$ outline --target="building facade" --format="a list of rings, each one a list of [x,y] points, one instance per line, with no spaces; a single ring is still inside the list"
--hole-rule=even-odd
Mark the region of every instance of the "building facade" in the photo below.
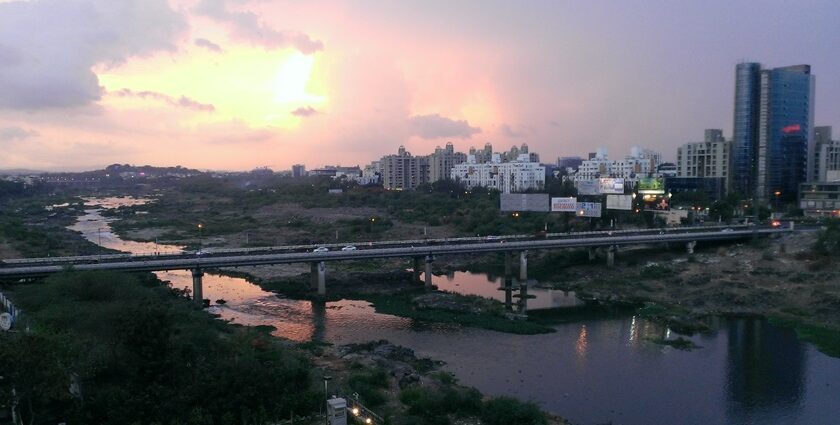
[[[662,162],[660,153],[638,147],[632,147],[629,155],[620,160],[610,160],[605,149],[598,149],[593,158],[582,161],[577,172],[573,177],[576,181],[593,179],[603,177],[608,177],[623,178],[627,180],[634,181],[639,177],[651,176],[656,174],[658,169]]]
[[[400,146],[396,155],[388,155],[383,157],[380,161],[382,172],[382,181],[384,189],[395,190],[407,190],[416,188],[416,187],[429,181],[429,164],[428,157],[422,156],[412,156],[410,152],[407,152],[403,146]]]
[[[429,182],[434,182],[451,178],[451,170],[456,165],[466,161],[466,154],[459,152],[455,152],[452,143],[447,143],[445,148],[436,147],[435,152],[428,156],[429,170]]]
[[[806,216],[829,217],[840,217],[840,181],[835,182],[815,182],[802,184],[799,191],[799,207]]]
[[[495,154],[491,162],[477,163],[475,155],[469,155],[466,162],[455,165],[451,172],[452,179],[461,182],[468,188],[483,187],[497,190],[503,193],[510,193],[523,192],[529,190],[542,190],[545,186],[545,168],[538,163],[530,161],[530,154],[522,153],[515,161],[507,162],[501,162],[501,154]]]
[[[734,124],[731,187],[747,197],[755,197],[766,203],[775,195],[783,200],[795,200],[801,183],[816,177],[813,116],[815,79],[809,65],[797,65],[763,70],[758,63],[743,63],[736,66],[735,120]]]
[[[677,170],[676,177],[685,178],[728,178],[729,174],[731,143],[714,134],[712,138],[707,137],[705,142],[687,143],[681,146],[677,150]]]

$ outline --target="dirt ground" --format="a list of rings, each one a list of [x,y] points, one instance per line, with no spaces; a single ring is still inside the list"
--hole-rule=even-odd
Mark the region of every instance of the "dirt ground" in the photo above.
[[[840,266],[810,254],[810,248],[816,237],[816,233],[800,233],[776,239],[708,247],[698,246],[695,255],[675,252],[657,254],[649,252],[623,254],[619,251],[614,269],[605,267],[601,258],[590,264],[567,269],[563,275],[564,281],[557,279],[542,284],[577,291],[595,298],[606,299],[659,302],[684,309],[689,315],[700,316],[711,314],[753,314],[786,318],[840,329]]]

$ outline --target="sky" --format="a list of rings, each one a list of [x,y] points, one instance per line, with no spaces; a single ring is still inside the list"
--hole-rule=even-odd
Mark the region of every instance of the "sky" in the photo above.
[[[497,151],[525,143],[547,163],[559,156],[583,155],[603,146],[614,159],[628,154],[632,145],[660,151],[666,160],[675,158],[677,145],[702,139],[705,128],[720,128],[731,137],[735,64],[744,61],[760,62],[766,67],[808,63],[816,77],[816,125],[840,126],[840,4],[837,0],[572,1],[416,0],[387,1],[251,0],[0,0],[0,169],[83,170],[119,163],[243,171],[264,165],[279,171],[301,162],[312,168],[328,165],[364,165],[404,146],[415,155],[427,154],[450,141],[461,151],[491,143]]]

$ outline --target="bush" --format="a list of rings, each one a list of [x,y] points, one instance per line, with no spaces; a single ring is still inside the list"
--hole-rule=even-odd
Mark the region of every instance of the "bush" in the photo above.
[[[400,401],[408,407],[408,414],[425,419],[426,424],[450,424],[449,416],[464,417],[478,415],[482,408],[481,395],[476,389],[460,389],[447,385],[437,391],[422,387],[412,387],[402,391],[400,395]]]
[[[836,256],[840,251],[840,220],[835,219],[829,220],[824,230],[820,232],[818,238],[813,247],[813,250],[816,254],[824,256]]]
[[[491,425],[508,425],[512,424],[523,425],[540,425],[547,424],[547,418],[536,404],[528,402],[524,402],[508,397],[497,397],[486,402],[481,413],[481,418],[484,424]]]

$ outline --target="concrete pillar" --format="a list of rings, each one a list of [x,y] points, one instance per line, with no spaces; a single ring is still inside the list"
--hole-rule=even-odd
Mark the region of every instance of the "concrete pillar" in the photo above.
[[[590,247],[589,249],[588,247],[588,258],[590,262],[595,260],[596,258],[596,252],[595,248]]]
[[[696,241],[691,241],[686,243],[686,247],[687,251],[688,254],[692,254],[694,253],[694,249],[697,243]]]
[[[504,273],[506,278],[512,276],[512,275],[511,252],[505,250],[504,255]]]
[[[616,245],[612,245],[608,247],[607,252],[607,266],[610,267],[614,267],[615,263],[615,253],[617,248]]]
[[[794,231],[795,229],[795,223],[792,221],[790,221],[789,224],[789,229],[790,231]]]
[[[432,283],[432,268],[433,256],[427,255],[425,259],[425,289],[431,289],[433,284]]]
[[[325,264],[322,260],[321,262],[315,262],[311,263],[310,272],[311,285],[310,283],[311,290],[317,290],[318,294],[323,296],[326,295],[325,274]]]
[[[421,262],[422,258],[420,257],[413,257],[413,282],[419,282],[420,280],[421,266]]]
[[[520,260],[519,279],[523,282],[527,281],[527,251],[521,251],[519,256]]]
[[[326,296],[325,268],[325,262],[321,261],[322,262],[317,263],[317,287],[318,295],[322,296]]]
[[[195,268],[191,270],[192,274],[193,286],[193,300],[200,304],[203,304],[203,290],[202,277],[204,274],[200,268]]]
[[[520,281],[520,287],[519,312],[524,315],[527,311],[528,287],[527,281]]]

